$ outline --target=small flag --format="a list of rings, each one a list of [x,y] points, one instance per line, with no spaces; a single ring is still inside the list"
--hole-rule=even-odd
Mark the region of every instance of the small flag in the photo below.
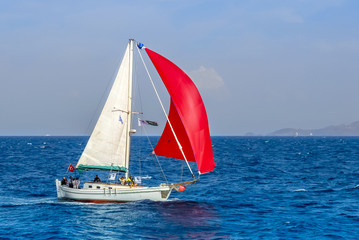
[[[68,171],[74,172],[75,168],[70,164],[68,168]]]
[[[145,121],[140,119],[139,117],[138,119],[138,126],[141,126],[146,123],[144,123]]]
[[[119,120],[121,123],[122,124],[123,124],[123,120],[120,114]]]
[[[135,176],[135,178],[134,179],[136,184],[141,184],[142,182],[142,180],[140,176]]]
[[[158,126],[158,123],[153,121],[145,120],[148,125],[154,126]]]
[[[141,120],[143,119],[138,118],[138,126],[149,125],[154,126],[158,126],[158,123],[153,121],[145,120]]]
[[[109,180],[115,180],[116,178],[116,173],[111,173],[109,177]]]

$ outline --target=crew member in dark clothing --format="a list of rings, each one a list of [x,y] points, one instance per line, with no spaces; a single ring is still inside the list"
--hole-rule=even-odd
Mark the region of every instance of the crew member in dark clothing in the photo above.
[[[97,174],[95,178],[94,177],[94,182],[101,182],[100,178],[99,178]]]
[[[73,180],[72,176],[70,176],[70,180],[69,185],[70,188],[73,188]]]
[[[61,185],[66,185],[67,184],[67,180],[66,177],[63,177],[62,182],[61,180]]]

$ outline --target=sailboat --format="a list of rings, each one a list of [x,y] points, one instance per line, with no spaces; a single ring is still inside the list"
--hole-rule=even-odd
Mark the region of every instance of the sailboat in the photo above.
[[[124,174],[127,180],[131,174],[129,169],[131,136],[137,132],[131,128],[133,115],[137,113],[132,110],[133,53],[135,47],[141,58],[160,104],[166,118],[166,124],[157,144],[152,151],[153,155],[182,160],[186,162],[192,177],[187,181],[175,183],[164,182],[157,186],[127,185],[119,183],[100,182],[86,181],[81,188],[72,188],[66,184],[62,185],[61,180],[56,179],[57,199],[87,202],[124,202],[144,200],[161,201],[166,201],[173,190],[182,191],[188,185],[197,183],[200,175],[213,171],[215,165],[207,115],[203,101],[195,85],[185,72],[169,60],[132,39],[130,39],[110,92],[101,113],[84,150],[76,166],[76,171],[85,172],[93,170]],[[143,59],[142,52],[146,53],[160,77],[170,97],[170,106],[167,114]],[[195,162],[198,169],[198,176],[194,174],[188,162]]]

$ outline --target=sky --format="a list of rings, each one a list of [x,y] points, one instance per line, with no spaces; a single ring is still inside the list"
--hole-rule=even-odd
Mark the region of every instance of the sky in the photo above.
[[[153,50],[170,59],[192,77],[202,96],[207,110],[211,135],[243,135],[247,133],[264,134],[286,127],[313,129],[332,125],[347,124],[359,120],[358,106],[359,102],[359,1],[353,0],[242,0],[152,0],[132,1],[112,0],[62,1],[2,0],[0,10],[0,135],[89,135],[103,103],[103,96],[123,55],[129,38],[134,38]]]

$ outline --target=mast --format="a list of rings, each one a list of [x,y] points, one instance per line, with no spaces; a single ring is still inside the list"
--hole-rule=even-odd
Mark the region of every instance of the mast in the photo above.
[[[131,127],[132,109],[132,81],[133,61],[133,45],[134,39],[129,39],[129,65],[128,86],[128,95],[127,116],[127,120],[126,141],[126,149],[125,162],[125,166],[127,170],[125,174],[125,178],[127,179],[129,175],[129,166],[130,146],[130,141],[131,143],[130,134]]]

